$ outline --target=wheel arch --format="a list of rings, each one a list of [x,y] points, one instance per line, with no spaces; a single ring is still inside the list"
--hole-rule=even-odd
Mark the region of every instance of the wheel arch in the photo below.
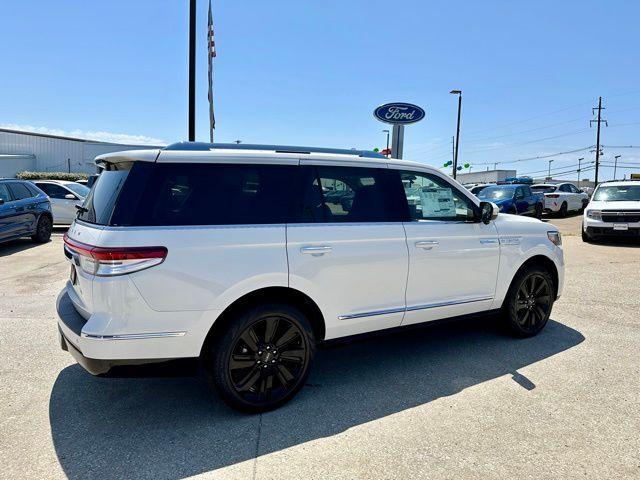
[[[237,314],[253,306],[265,303],[284,303],[296,307],[304,313],[311,324],[316,341],[320,341],[325,338],[326,330],[324,318],[320,309],[317,304],[311,297],[300,291],[289,287],[276,286],[261,288],[247,293],[238,298],[225,308],[212,325],[203,342],[201,349],[201,355],[209,350],[211,343],[216,337],[218,332],[222,331]]]
[[[531,266],[540,266],[549,272],[553,282],[554,297],[557,297],[559,285],[559,275],[558,270],[553,260],[547,256],[541,254],[537,254],[530,257],[521,264],[512,277],[511,283],[522,270]]]

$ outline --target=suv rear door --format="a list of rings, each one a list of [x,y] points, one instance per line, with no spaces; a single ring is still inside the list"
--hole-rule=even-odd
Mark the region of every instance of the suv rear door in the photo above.
[[[8,182],[0,182],[0,200],[3,200],[0,204],[0,240],[7,239],[15,236],[18,228],[18,223],[16,219],[15,203],[8,187]]]
[[[37,217],[35,209],[36,205],[34,201],[31,200],[34,195],[24,183],[15,181],[13,182],[8,182],[8,186],[12,193],[13,199],[12,206],[14,210],[14,219],[16,223],[16,229],[15,234],[21,235],[33,232],[35,229],[35,224]]]
[[[287,245],[290,287],[306,292],[316,301],[324,316],[326,325],[326,339],[401,325],[405,306],[404,298],[408,267],[408,256],[403,225],[403,201],[401,184],[397,172],[374,165],[369,168],[349,166],[314,165],[302,161],[298,183],[299,207],[293,214],[292,223],[287,224]]]

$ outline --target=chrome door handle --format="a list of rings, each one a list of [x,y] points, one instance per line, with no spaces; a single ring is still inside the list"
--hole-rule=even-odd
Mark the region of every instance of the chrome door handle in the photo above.
[[[420,248],[426,250],[430,250],[432,249],[439,244],[439,241],[433,240],[425,240],[423,241],[417,241],[415,244],[416,248]]]
[[[328,253],[332,251],[332,247],[330,246],[325,245],[321,246],[309,246],[301,247],[301,249],[300,250],[302,254],[310,254],[316,256],[325,255],[323,254]]]

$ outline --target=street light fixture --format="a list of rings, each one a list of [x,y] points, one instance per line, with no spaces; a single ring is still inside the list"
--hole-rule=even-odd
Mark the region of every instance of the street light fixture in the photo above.
[[[548,180],[551,180],[551,172],[550,174],[551,167],[551,163],[555,160],[549,160],[548,163]]]
[[[450,94],[458,95],[458,104],[457,123],[456,136],[455,151],[453,165],[453,178],[456,179],[458,158],[459,146],[460,125],[461,117],[462,90],[451,90]]]

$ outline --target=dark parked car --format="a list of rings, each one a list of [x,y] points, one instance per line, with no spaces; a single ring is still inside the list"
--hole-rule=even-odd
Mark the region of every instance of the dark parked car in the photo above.
[[[544,199],[543,195],[532,191],[529,185],[516,185],[506,184],[502,185],[488,186],[478,193],[477,196],[481,200],[493,202],[500,207],[500,212],[521,215],[530,215],[540,219],[544,208]]]
[[[48,241],[51,235],[53,222],[50,201],[47,195],[30,182],[13,179],[0,179],[0,242],[11,240],[22,237],[29,236],[36,242],[43,243]]]

